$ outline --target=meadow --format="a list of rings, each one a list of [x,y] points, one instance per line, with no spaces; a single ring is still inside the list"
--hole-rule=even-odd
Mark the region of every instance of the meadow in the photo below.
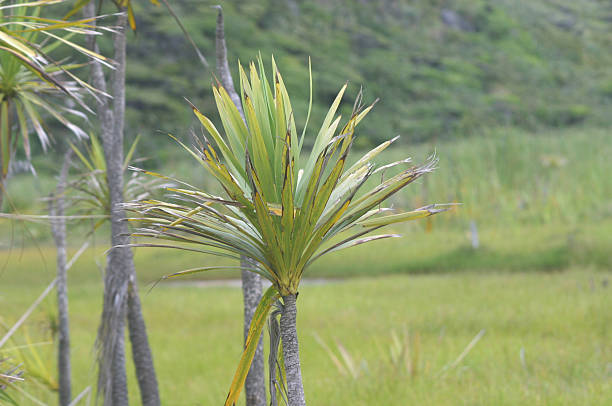
[[[607,175],[612,171],[610,137],[606,131],[588,129],[570,132],[533,134],[501,129],[481,137],[403,147],[387,156],[388,162],[412,155],[417,163],[435,149],[440,158],[439,170],[393,200],[399,207],[418,207],[430,202],[463,202],[461,206],[425,221],[395,228],[404,238],[372,243],[322,259],[306,272],[310,281],[300,288],[299,330],[306,394],[310,405],[434,404],[439,405],[609,405],[612,398],[612,287],[612,232],[612,183]],[[220,263],[216,258],[172,251],[136,249],[135,259],[145,313],[165,405],[209,405],[222,403],[241,352],[241,293],[237,287],[201,284],[193,278],[162,282],[149,292],[151,285],[163,275],[193,266]],[[12,325],[55,276],[55,253],[45,224],[3,221],[0,257],[0,320],[4,329]],[[106,246],[105,230],[99,230],[89,248],[69,271],[74,391],[95,383],[93,348],[102,298],[102,272]],[[7,347],[40,344],[21,351],[31,378],[23,388],[43,401],[55,404],[55,394],[47,388],[55,384],[53,336],[56,320],[54,294],[49,296]],[[32,197],[46,195],[54,184],[49,157],[41,157],[39,178],[21,175],[9,182],[11,202],[21,213],[41,213],[45,205]],[[209,184],[189,159],[169,158],[160,172],[177,174],[200,186]],[[89,230],[89,224],[71,224],[69,256],[77,250]],[[238,276],[227,271],[199,274],[195,279],[222,280]],[[472,247],[471,222],[477,224],[479,248]],[[135,377],[130,369],[130,387],[136,389]],[[136,403],[137,391],[131,390],[132,401]],[[36,404],[20,396],[23,404]]]
[[[368,277],[317,284],[304,284],[300,291],[299,332],[308,401],[316,405],[344,404],[367,405],[415,404],[458,405],[607,405],[612,399],[612,317],[611,272],[575,268],[566,272],[530,273],[468,272],[438,275]],[[161,394],[167,405],[219,405],[223,400],[240,353],[241,327],[241,290],[233,287],[200,287],[191,285],[163,283],[142,298],[161,386]],[[70,295],[74,386],[81,389],[95,382],[92,351],[101,299],[101,286],[92,277],[90,281],[70,285]],[[3,324],[11,324],[40,292],[19,277],[26,270],[17,266],[4,272],[0,304]],[[54,302],[51,297],[28,322],[26,330],[32,339],[43,341],[50,339]],[[52,405],[55,395],[37,384],[34,378],[24,388]],[[49,343],[35,348],[47,369],[53,370],[53,352]],[[484,334],[464,357],[456,361],[482,329]],[[11,345],[25,344],[22,333]],[[328,351],[332,352],[343,367],[337,367]],[[130,386],[136,386],[132,371]]]

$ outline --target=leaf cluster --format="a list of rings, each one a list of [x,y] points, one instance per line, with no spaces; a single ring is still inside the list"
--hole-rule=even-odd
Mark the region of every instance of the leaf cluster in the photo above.
[[[107,221],[111,211],[110,200],[110,191],[107,178],[106,165],[103,148],[97,137],[93,133],[89,135],[89,143],[81,143],[80,147],[74,144],[70,143],[71,148],[77,157],[77,174],[75,179],[69,183],[66,198],[70,201],[74,211],[79,215],[86,216],[105,216],[97,221],[94,225],[94,230]],[[128,201],[133,200],[141,200],[150,197],[160,190],[172,184],[157,178],[147,177],[140,173],[134,171],[124,185],[124,199]],[[123,170],[127,169],[130,163],[142,162],[144,159],[133,159],[140,139],[139,135],[131,145],[124,159]]]
[[[223,189],[224,196],[216,196],[180,181],[183,187],[171,189],[171,200],[145,200],[126,204],[126,209],[140,213],[138,220],[141,226],[134,235],[171,241],[171,245],[184,244],[195,246],[197,251],[234,258],[244,255],[259,265],[252,270],[270,281],[282,296],[296,293],[303,274],[310,264],[323,255],[356,245],[383,238],[398,237],[394,234],[367,235],[387,225],[426,217],[444,210],[431,206],[404,212],[381,206],[385,200],[435,167],[437,159],[432,157],[422,165],[411,165],[407,158],[377,168],[372,160],[396,139],[386,141],[366,154],[349,167],[346,162],[355,138],[356,127],[371,110],[373,105],[364,107],[359,96],[348,120],[341,126],[341,116],[335,116],[347,86],[340,89],[317,133],[316,140],[309,154],[301,155],[307,124],[301,134],[297,133],[291,102],[281,75],[272,60],[272,84],[268,81],[260,58],[257,65],[251,64],[248,73],[240,66],[241,96],[245,120],[221,84],[214,87],[213,92],[224,131],[224,136],[209,119],[193,106],[194,112],[208,134],[197,140],[193,148],[184,147]],[[364,191],[367,179],[391,167],[408,165],[398,173]],[[207,269],[189,269],[179,274],[199,272]]]
[[[111,29],[94,25],[97,18],[68,21],[43,17],[46,8],[55,4],[64,3],[66,0],[32,1],[21,0],[7,4],[0,5],[0,51],[0,156],[3,179],[7,175],[11,158],[21,143],[29,161],[31,152],[29,133],[35,132],[43,148],[47,148],[51,141],[49,130],[43,119],[44,115],[52,117],[77,137],[86,137],[85,133],[76,122],[86,120],[85,111],[92,112],[81,99],[86,91],[96,97],[106,97],[107,95],[93,88],[72,72],[84,64],[55,61],[51,55],[57,47],[68,47],[89,59],[94,59],[112,68],[112,61],[97,53],[90,51],[73,40],[74,36],[99,35],[101,31],[112,31]],[[62,103],[61,98],[67,96],[73,101],[71,105]]]

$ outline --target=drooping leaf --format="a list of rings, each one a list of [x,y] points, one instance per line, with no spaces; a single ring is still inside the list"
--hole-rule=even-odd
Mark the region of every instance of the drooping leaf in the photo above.
[[[225,406],[234,406],[237,402],[256,351],[260,336],[271,308],[280,295],[274,286],[270,286],[263,295],[253,315],[247,336],[244,350],[230,387],[228,395],[225,402]]]

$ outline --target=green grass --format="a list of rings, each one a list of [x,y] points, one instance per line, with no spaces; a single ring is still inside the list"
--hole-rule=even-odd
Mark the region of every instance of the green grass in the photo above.
[[[609,248],[612,244],[612,221],[604,221],[598,224],[570,225],[537,225],[520,227],[490,228],[479,230],[480,248],[472,249],[468,232],[438,227],[434,219],[431,232],[427,232],[427,225],[416,223],[390,230],[402,234],[402,238],[379,241],[331,254],[315,262],[306,272],[306,278],[334,278],[369,277],[395,274],[450,273],[469,270],[540,271],[557,271],[578,267],[608,270],[612,269],[612,258],[609,253]],[[55,248],[47,241],[34,246],[27,241],[28,234],[18,229],[11,249],[0,250],[0,280],[8,275],[18,275],[22,286],[35,286],[45,280],[51,281],[55,273]],[[197,266],[208,266],[224,264],[235,265],[232,261],[207,255],[167,249],[137,248],[135,252],[135,262],[141,284],[146,287],[165,275]],[[77,285],[94,283],[101,280],[101,271],[105,263],[104,253],[108,247],[103,232],[94,239],[94,247],[85,251],[69,272],[70,282]],[[180,279],[222,279],[239,277],[236,271],[211,271]],[[73,255],[79,247],[74,234],[68,255]]]
[[[398,148],[393,150],[393,157],[412,156],[418,162],[435,149],[440,158],[439,169],[414,187],[407,188],[402,200],[397,203],[412,206],[430,202],[461,202],[462,206],[452,214],[440,216],[436,219],[439,223],[466,227],[468,220],[474,220],[482,227],[493,227],[501,229],[511,226],[539,226],[545,224],[579,225],[612,218],[612,184],[606,175],[612,172],[612,162],[605,157],[612,153],[610,130],[591,130],[526,133],[510,129],[491,131],[486,135],[453,141],[422,145],[404,150]]]
[[[298,326],[306,392],[310,405],[396,405],[608,405],[611,399],[612,317],[611,273],[576,269],[559,273],[524,273],[472,272],[456,274],[363,278],[323,285],[305,285],[300,289]],[[198,404],[207,405],[220,404],[223,400],[240,353],[241,329],[241,294],[238,288],[199,288],[191,286],[162,285],[143,297],[143,305],[165,404],[182,405]],[[75,391],[93,383],[92,352],[102,295],[100,283],[91,281],[70,285],[72,348]],[[2,323],[11,324],[44,287],[42,279],[37,285],[22,279],[22,271],[6,270],[2,276],[0,303]],[[413,356],[418,357],[415,376],[394,368],[388,359],[393,330],[401,336],[405,330],[421,344],[412,347]],[[336,342],[341,344],[359,364],[368,365],[357,379],[341,375],[327,354],[314,339],[318,334],[338,354]],[[54,305],[52,298],[28,322],[27,329],[34,338],[47,340],[48,309]],[[482,328],[487,332],[460,364],[440,376],[441,369],[453,362]],[[52,403],[56,397],[29,381],[24,387]],[[130,368],[131,400],[136,404],[136,383]],[[44,345],[38,350],[51,360],[53,351]]]

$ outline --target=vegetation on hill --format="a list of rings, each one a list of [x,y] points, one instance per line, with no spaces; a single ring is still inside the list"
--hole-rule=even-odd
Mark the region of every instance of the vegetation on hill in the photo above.
[[[517,126],[528,130],[584,124],[596,127],[612,123],[612,73],[608,68],[612,60],[609,48],[612,43],[612,3],[601,1],[551,0],[543,1],[429,0],[369,1],[347,0],[336,2],[320,0],[302,3],[292,0],[261,0],[254,2],[223,2],[230,58],[248,62],[261,52],[265,60],[273,52],[281,69],[286,73],[288,89],[296,95],[294,105],[298,122],[303,122],[308,104],[308,78],[307,57],[312,57],[315,75],[313,122],[320,122],[325,106],[329,105],[342,83],[350,81],[349,93],[356,94],[361,84],[365,84],[366,101],[381,97],[376,117],[364,124],[359,142],[366,144],[400,134],[405,142],[464,136],[492,126]],[[163,8],[140,2],[147,9],[137,12],[139,32],[130,40],[128,71],[128,120],[130,129],[154,138],[155,131],[185,134],[193,122],[183,97],[187,97],[205,113],[212,113],[214,106],[211,90],[212,72],[203,68],[176,25]],[[215,13],[209,3],[191,0],[173,3],[176,11],[210,62],[214,65],[214,35]],[[159,47],[165,50],[162,55],[153,51]],[[156,142],[150,139],[146,142],[151,147]]]

